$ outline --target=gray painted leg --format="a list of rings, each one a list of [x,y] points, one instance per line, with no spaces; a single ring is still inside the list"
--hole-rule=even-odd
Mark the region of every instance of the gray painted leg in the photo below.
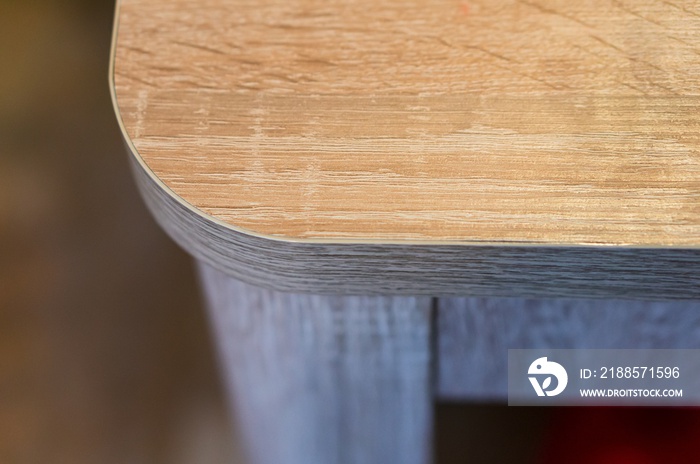
[[[199,270],[232,403],[243,432],[251,462],[255,464],[392,464],[426,464],[431,458],[432,402],[430,362],[430,299],[403,297],[346,297],[287,294],[262,289],[239,282],[200,262]]]

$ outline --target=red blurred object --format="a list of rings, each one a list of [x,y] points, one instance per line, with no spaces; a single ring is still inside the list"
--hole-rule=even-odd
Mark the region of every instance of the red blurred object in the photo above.
[[[562,408],[553,415],[543,446],[541,464],[547,464],[683,464],[700,463],[700,408],[625,408],[592,407],[594,408]]]

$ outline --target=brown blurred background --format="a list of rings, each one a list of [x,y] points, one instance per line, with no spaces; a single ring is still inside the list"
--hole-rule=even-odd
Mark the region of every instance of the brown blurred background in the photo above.
[[[131,180],[126,155],[111,106],[107,78],[113,4],[110,0],[21,1],[0,0],[0,463],[73,463],[241,463],[241,454],[225,406],[215,366],[214,355],[190,260],[159,230],[146,211]],[[437,408],[437,463],[528,462],[537,446],[537,437],[547,416],[534,410],[444,405]]]
[[[0,463],[223,463],[237,460],[205,323],[189,258],[161,233],[145,210],[130,179],[125,154],[108,95],[107,73],[114,2],[93,0],[47,1],[0,1]]]

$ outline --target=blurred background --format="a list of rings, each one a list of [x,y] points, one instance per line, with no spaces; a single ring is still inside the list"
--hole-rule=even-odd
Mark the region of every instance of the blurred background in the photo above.
[[[109,52],[114,5],[110,0],[0,0],[0,463],[104,464],[117,463],[244,463],[236,431],[228,417],[211,342],[190,259],[161,232],[143,206],[128,170],[127,157],[112,109],[107,82]],[[574,424],[575,439],[620,415],[596,415],[536,409],[440,404],[436,410],[436,463],[539,463],[551,431],[563,423]],[[635,410],[613,432],[635,423],[652,432],[683,419],[697,425],[697,413]],[[560,453],[570,453],[573,445],[563,442]]]
[[[190,261],[154,224],[142,203],[131,180],[125,152],[110,101],[107,80],[109,52],[114,3],[108,0],[18,1],[0,0],[0,463],[213,463],[236,462],[236,453],[216,371],[214,357]]]

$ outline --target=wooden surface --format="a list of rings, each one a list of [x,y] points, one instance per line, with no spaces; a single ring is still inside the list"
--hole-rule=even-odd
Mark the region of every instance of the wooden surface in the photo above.
[[[206,265],[200,264],[200,275],[207,299],[225,378],[248,450],[252,464],[385,464],[389,463],[424,464],[430,461],[430,440],[432,429],[431,300],[427,298],[395,297],[350,297],[298,295],[275,292],[241,283]]]
[[[507,396],[507,352],[513,348],[552,348],[571,349],[576,348],[609,349],[627,348],[694,349],[700,348],[700,300],[684,302],[636,302],[613,300],[569,300],[565,299],[533,300],[497,298],[439,298],[437,302],[437,364],[436,395],[442,399],[480,401],[504,401]]]
[[[291,238],[392,240],[439,240],[536,243],[698,246],[700,242],[700,36],[697,32],[700,8],[695,1],[607,0],[579,3],[560,1],[330,1],[324,0],[206,1],[121,0],[115,66],[116,98],[128,135],[145,163],[178,196],[216,219],[256,233]]]
[[[560,1],[319,1],[313,0],[203,1],[122,0],[118,2],[111,77],[116,109],[136,165],[150,180],[151,208],[164,226],[191,253],[240,278],[282,289],[329,291],[323,277],[331,269],[340,292],[534,296],[629,296],[675,298],[697,295],[700,269],[700,37],[697,33],[700,8],[693,2],[599,0],[582,4]],[[457,283],[433,284],[431,272],[453,276]],[[399,253],[407,261],[397,265],[386,256]],[[367,246],[361,258],[351,244]],[[312,262],[300,270],[296,260]]]

